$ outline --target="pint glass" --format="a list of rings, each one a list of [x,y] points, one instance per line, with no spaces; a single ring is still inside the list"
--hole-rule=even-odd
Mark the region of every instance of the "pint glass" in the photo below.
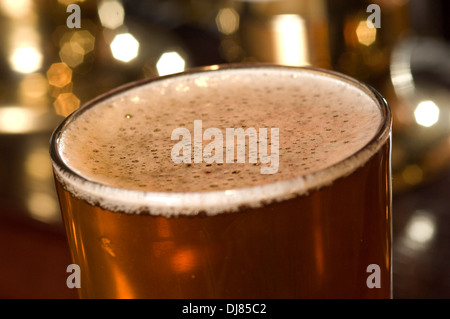
[[[101,96],[83,106],[65,119],[52,135],[50,150],[59,200],[73,262],[80,267],[81,298],[392,298],[391,263],[391,115],[385,100],[373,89],[344,75],[320,69],[257,64],[243,64],[206,67],[132,83]]]

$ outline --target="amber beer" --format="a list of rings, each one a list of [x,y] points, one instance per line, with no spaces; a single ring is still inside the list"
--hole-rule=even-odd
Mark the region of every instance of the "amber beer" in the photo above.
[[[241,65],[204,68],[169,76],[146,80],[117,89],[87,104],[68,117],[54,133],[50,144],[57,189],[73,261],[81,267],[81,285],[79,296],[83,298],[390,298],[392,294],[391,269],[391,193],[390,144],[391,115],[382,97],[372,89],[346,76],[322,70],[264,65]],[[257,162],[250,162],[251,146],[247,145],[245,162],[229,161],[225,154],[231,145],[224,138],[228,128],[277,129],[278,136],[268,136],[265,144],[258,142],[258,155],[264,154],[264,146],[279,159],[276,173],[262,174],[261,168],[270,164],[258,157]],[[183,161],[174,161],[171,155],[182,137],[172,138],[176,129],[191,134],[192,144],[178,152],[188,154]],[[202,158],[195,155],[195,138],[202,138]],[[276,137],[278,150],[270,149]],[[193,124],[202,122],[201,133]],[[250,143],[248,135],[243,141]]]

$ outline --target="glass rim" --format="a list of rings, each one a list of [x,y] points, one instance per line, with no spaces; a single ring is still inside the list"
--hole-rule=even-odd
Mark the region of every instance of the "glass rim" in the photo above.
[[[323,187],[333,181],[350,174],[366,163],[381,147],[391,135],[392,125],[392,114],[387,102],[384,98],[375,88],[352,77],[335,71],[311,66],[289,66],[270,63],[231,63],[189,68],[182,72],[161,76],[147,78],[131,82],[110,90],[90,100],[66,117],[54,130],[50,139],[50,155],[55,176],[65,189],[75,196],[80,197],[95,206],[100,206],[110,210],[137,213],[149,213],[159,215],[191,215],[203,212],[212,215],[226,211],[236,211],[243,206],[255,207],[274,201],[279,201],[302,195],[300,191],[307,192]],[[128,90],[171,78],[217,71],[245,69],[256,69],[303,71],[310,72],[329,77],[342,81],[362,91],[374,101],[380,110],[382,120],[378,129],[370,141],[350,155],[337,162],[322,169],[290,179],[265,183],[260,185],[224,190],[193,192],[162,192],[133,190],[106,185],[89,179],[77,173],[66,164],[61,157],[58,150],[58,143],[61,136],[67,126],[85,111],[103,101]],[[324,178],[327,172],[334,170],[340,172],[345,168],[347,163],[359,157],[364,157],[360,165],[345,173],[339,173]],[[87,196],[77,196],[77,187],[88,184],[92,186]],[[267,198],[267,188],[273,189],[276,184],[278,191]],[[103,199],[111,204],[101,203],[93,197]],[[248,196],[254,196],[254,201],[247,201]],[[216,201],[206,199],[213,196]],[[293,184],[298,184],[293,189]],[[73,183],[74,178],[77,182]]]

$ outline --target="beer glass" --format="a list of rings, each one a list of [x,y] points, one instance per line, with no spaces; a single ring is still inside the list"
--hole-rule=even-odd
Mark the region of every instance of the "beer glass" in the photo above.
[[[392,298],[391,258],[391,115],[385,100],[372,88],[342,74],[311,67],[292,67],[264,64],[238,64],[197,68],[176,74],[142,80],[116,89],[87,103],[65,119],[52,135],[50,151],[60,205],[73,261],[80,269],[79,297],[84,298]]]

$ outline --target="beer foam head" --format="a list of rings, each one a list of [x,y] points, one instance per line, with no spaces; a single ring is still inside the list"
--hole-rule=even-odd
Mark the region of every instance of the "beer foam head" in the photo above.
[[[83,107],[66,120],[56,142],[61,165],[54,162],[56,176],[71,193],[90,202],[111,210],[130,212],[145,211],[156,214],[193,214],[203,211],[209,214],[234,210],[243,205],[252,206],[305,193],[314,188],[329,184],[335,179],[350,173],[365,162],[381,146],[374,141],[385,123],[379,103],[371,91],[334,75],[297,68],[270,67],[266,66],[189,73],[161,78],[141,84],[105,97]],[[226,134],[230,129],[248,134],[243,140]],[[242,145],[246,156],[239,163],[237,151]],[[271,167],[273,173],[262,174],[264,167]],[[184,160],[174,161],[174,152]],[[189,141],[184,148],[178,146],[184,141]]]

